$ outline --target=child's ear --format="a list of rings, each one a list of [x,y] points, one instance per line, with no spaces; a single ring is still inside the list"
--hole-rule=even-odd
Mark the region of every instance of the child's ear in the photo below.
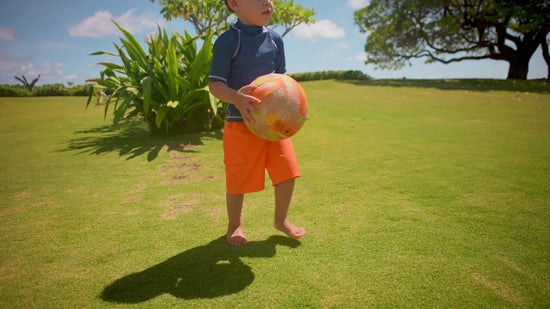
[[[238,0],[227,0],[227,3],[229,7],[230,7],[232,11],[233,9],[233,12],[238,12],[239,7],[239,3]]]

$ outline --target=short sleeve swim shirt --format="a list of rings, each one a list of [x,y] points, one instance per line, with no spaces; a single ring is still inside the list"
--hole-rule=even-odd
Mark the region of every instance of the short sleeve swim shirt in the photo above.
[[[213,58],[209,78],[210,81],[220,81],[224,82],[231,88],[237,90],[249,84],[256,78],[263,75],[271,73],[286,73],[286,67],[283,41],[281,36],[277,33],[264,27],[252,26],[245,25],[238,21],[229,28],[231,29],[224,33],[216,40],[213,50]],[[243,118],[238,109],[233,104],[228,104],[227,121],[242,122]]]

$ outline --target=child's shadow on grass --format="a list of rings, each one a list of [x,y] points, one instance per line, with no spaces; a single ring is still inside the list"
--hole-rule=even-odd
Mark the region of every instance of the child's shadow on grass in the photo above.
[[[281,236],[272,236],[264,241],[251,242],[246,245],[236,247],[226,244],[225,235],[204,246],[193,248],[140,272],[128,275],[115,281],[105,288],[100,296],[104,301],[122,303],[138,303],[147,301],[166,293],[170,294],[176,297],[185,299],[212,298],[233,294],[243,290],[253,282],[255,277],[250,267],[241,261],[240,257],[273,257],[276,252],[276,246],[280,245],[295,248],[301,245],[299,241]]]

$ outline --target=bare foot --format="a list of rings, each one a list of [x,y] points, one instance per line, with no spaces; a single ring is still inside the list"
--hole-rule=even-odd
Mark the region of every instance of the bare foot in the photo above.
[[[236,246],[241,245],[247,244],[248,243],[243,232],[242,227],[243,226],[239,226],[236,228],[229,228],[228,231],[227,236],[227,240],[228,244]]]
[[[305,235],[306,233],[305,229],[301,227],[298,227],[293,224],[287,219],[285,219],[285,221],[281,224],[279,224],[275,223],[275,227],[279,230],[285,233],[288,237],[297,239]]]

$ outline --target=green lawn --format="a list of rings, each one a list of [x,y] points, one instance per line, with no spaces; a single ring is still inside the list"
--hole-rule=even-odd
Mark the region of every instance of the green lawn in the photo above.
[[[226,227],[222,142],[220,133],[168,138],[151,138],[142,124],[134,121],[115,130],[103,116],[102,107],[84,108],[87,98],[0,98],[0,245],[0,308],[100,308],[134,304],[133,308],[207,307],[234,308],[413,307],[417,308],[550,307],[550,89],[544,80],[515,83],[504,81],[395,81],[352,83],[325,81],[303,83],[309,98],[309,120],[294,138],[303,176],[297,181],[290,218],[307,229],[307,235],[298,241],[287,239],[273,228],[273,189],[247,196],[244,209],[245,230],[251,244],[237,248],[226,245],[223,238]]]

